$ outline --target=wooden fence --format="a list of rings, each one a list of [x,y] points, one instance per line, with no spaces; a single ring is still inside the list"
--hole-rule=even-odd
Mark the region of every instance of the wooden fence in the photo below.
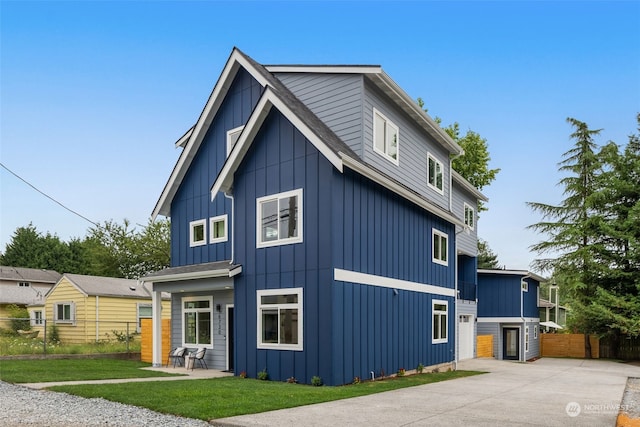
[[[640,337],[636,338],[629,338],[621,337],[617,344],[617,349],[615,348],[616,344],[613,340],[605,338],[600,340],[600,345],[599,349],[601,358],[612,358],[624,360],[640,360]]]
[[[477,349],[477,358],[484,357],[494,357],[493,350],[493,335],[477,335],[477,341],[476,345]]]
[[[144,362],[151,363],[153,362],[153,356],[152,323],[152,319],[141,319],[141,355],[140,360]],[[160,363],[165,363],[164,358],[168,355],[171,350],[170,327],[170,319],[162,319],[162,355],[163,359]]]
[[[540,334],[541,357],[564,357],[585,358],[585,341],[584,334]],[[590,336],[592,358],[600,358],[599,345],[599,339],[594,336]]]

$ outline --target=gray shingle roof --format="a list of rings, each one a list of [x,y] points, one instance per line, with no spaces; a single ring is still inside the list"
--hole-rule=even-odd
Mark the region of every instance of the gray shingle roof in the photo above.
[[[65,274],[64,276],[86,294],[93,296],[109,296],[118,297],[141,298],[148,299],[152,296],[147,286],[143,286],[142,282],[138,282],[137,280],[117,278],[93,276],[74,274]]]
[[[63,276],[59,273],[51,270],[17,267],[5,266],[0,266],[0,279],[5,280],[11,280],[33,282],[49,283],[54,284]]]

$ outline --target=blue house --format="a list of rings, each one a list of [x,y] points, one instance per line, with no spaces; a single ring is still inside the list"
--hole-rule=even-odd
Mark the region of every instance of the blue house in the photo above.
[[[540,320],[538,307],[540,283],[545,282],[544,278],[528,271],[516,270],[489,270],[479,269],[478,274],[478,304],[477,308],[478,316],[477,335],[493,335],[494,354],[498,359],[526,361],[540,356],[539,326]]]
[[[428,367],[454,367],[460,351],[473,358],[475,335],[458,349],[457,301],[465,301],[464,316],[476,316],[476,205],[486,198],[452,169],[450,159],[463,151],[378,65],[337,66],[263,65],[234,48],[197,122],[175,143],[183,150],[152,214],[171,217],[171,267],[144,278],[153,284],[155,301],[162,291],[172,293],[172,346],[207,347],[207,365],[254,377],[264,369],[274,381],[294,377],[305,384],[317,375],[328,385],[351,383],[355,377],[368,378],[414,369],[420,363]],[[159,304],[154,305],[154,337],[160,337]],[[154,339],[154,365],[163,361],[158,339]],[[466,326],[465,333],[474,335],[476,328]],[[460,293],[459,278],[466,284]]]

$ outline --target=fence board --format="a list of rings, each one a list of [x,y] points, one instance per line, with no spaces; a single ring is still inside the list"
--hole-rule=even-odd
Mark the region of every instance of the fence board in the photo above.
[[[493,350],[493,335],[477,335],[477,357],[494,357]]]
[[[152,329],[152,319],[141,319],[141,361],[149,363],[153,363],[153,352]],[[165,357],[171,350],[170,345],[171,341],[170,336],[170,319],[162,319],[162,357]],[[163,359],[161,363],[165,363]]]

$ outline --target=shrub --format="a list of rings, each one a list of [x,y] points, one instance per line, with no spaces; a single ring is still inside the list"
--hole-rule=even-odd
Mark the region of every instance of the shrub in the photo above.
[[[269,376],[267,371],[266,368],[259,372],[257,376],[259,380],[261,380],[265,381],[269,379]]]
[[[416,369],[417,373],[419,373],[419,374],[423,373],[424,369],[424,365],[421,363],[419,363]]]
[[[241,379],[242,377],[243,379],[247,377],[247,375],[246,371],[241,371],[239,375]]]
[[[7,310],[11,319],[10,323],[12,331],[17,334],[17,330],[31,330],[31,326],[29,318],[29,313],[27,309],[19,306],[15,304],[10,304],[7,306]]]
[[[353,381],[352,384],[358,384],[362,381],[361,380],[359,376],[355,376]]]
[[[321,377],[317,376],[313,376],[311,379],[311,385],[316,386],[321,386],[323,385]]]
[[[52,322],[49,328],[48,337],[47,337],[49,342],[55,344],[61,343],[60,342],[59,329],[56,323]]]
[[[404,376],[406,372],[404,368],[400,368],[397,373],[398,378],[399,377]]]

